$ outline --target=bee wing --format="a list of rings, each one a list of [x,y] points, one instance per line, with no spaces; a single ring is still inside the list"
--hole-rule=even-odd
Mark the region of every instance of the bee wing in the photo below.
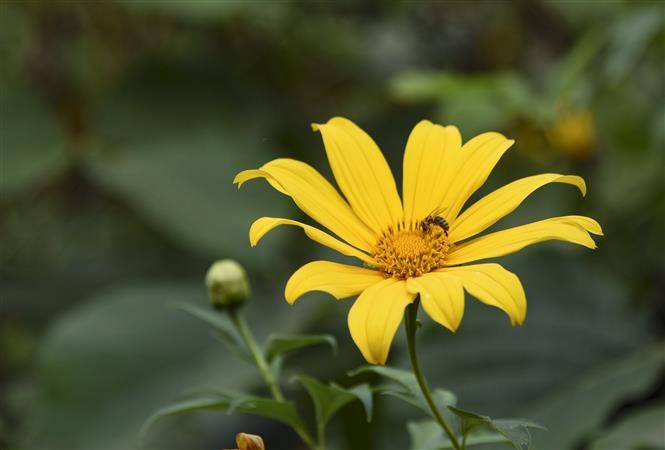
[[[431,217],[438,216],[439,216],[448,208],[445,206],[441,207],[439,207],[434,209],[428,216],[433,216]]]

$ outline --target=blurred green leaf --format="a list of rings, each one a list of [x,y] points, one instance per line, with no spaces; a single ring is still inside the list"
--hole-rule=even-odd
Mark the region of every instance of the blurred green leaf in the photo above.
[[[660,31],[662,35],[664,17],[662,5],[646,3],[640,6],[619,16],[617,22],[609,29],[610,44],[604,66],[606,72],[611,82],[616,83],[624,79],[629,71],[633,69],[647,47]]]
[[[295,335],[291,336],[275,334],[270,334],[264,347],[266,360],[271,363],[278,357],[287,353],[314,345],[327,344],[332,349],[333,353],[337,353],[337,342],[334,336],[330,335]]]
[[[68,163],[66,151],[66,137],[58,122],[58,118],[33,93],[22,88],[2,84],[0,88],[0,133],[2,142],[0,188],[0,194],[14,193],[38,184],[42,184],[61,173]]]
[[[215,397],[208,396],[203,398],[193,399],[175,403],[162,408],[153,414],[145,423],[141,432],[141,436],[145,436],[145,434],[152,425],[160,419],[171,415],[195,411],[210,410],[224,410],[230,413],[238,412],[260,416],[279,421],[290,426],[294,429],[303,429],[304,426],[294,406],[291,402],[251,396],[245,394],[229,393],[222,393]]]
[[[138,82],[104,102],[96,117],[103,150],[88,157],[86,166],[93,180],[102,186],[118,193],[141,214],[180,243],[210,257],[231,256],[243,260],[249,265],[278,264],[280,259],[266,258],[266,254],[281,255],[277,248],[280,242],[273,236],[263,240],[259,249],[250,251],[248,231],[252,221],[262,215],[285,216],[290,209],[288,198],[279,203],[280,194],[258,183],[250,184],[240,192],[232,183],[236,172],[264,164],[268,156],[260,152],[266,145],[261,141],[264,134],[259,123],[245,124],[231,111],[214,83],[191,86],[191,82],[180,86],[176,80],[167,79]]]
[[[499,72],[473,76],[444,72],[405,72],[394,78],[391,83],[391,92],[397,99],[410,102],[434,101],[439,104],[439,117],[434,119],[446,123],[456,124],[465,135],[472,135],[490,129],[501,129],[516,118],[525,117],[537,122],[544,122],[552,115],[552,107],[548,100],[533,93],[531,88],[525,79],[517,73],[507,72]]]
[[[251,361],[252,358],[249,350],[236,329],[226,316],[222,316],[220,312],[210,309],[204,309],[197,305],[185,303],[179,303],[173,306],[177,309],[186,312],[212,326],[217,331],[217,335],[222,342],[226,345],[228,349],[243,358]]]
[[[550,431],[539,436],[537,440],[538,446],[545,448],[562,445],[566,447],[572,446],[582,438],[600,426],[611,411],[619,406],[621,402],[641,394],[657,380],[665,366],[665,353],[661,344],[646,346],[629,355],[596,368],[578,379],[576,382],[546,397],[527,414],[547,426]]]
[[[588,31],[576,41],[574,45],[558,62],[552,73],[552,80],[550,86],[550,94],[554,100],[559,102],[570,101],[570,97],[571,91],[579,88],[581,82],[587,79],[588,73],[588,68],[598,56],[599,52],[607,40],[605,33],[598,29],[593,29]]]
[[[597,439],[592,442],[590,450],[622,449],[630,450],[661,449],[665,444],[664,430],[665,424],[665,404],[661,403],[645,407],[637,412],[633,413],[622,419],[618,423],[608,430],[603,430]]]
[[[469,435],[471,430],[480,427],[488,427],[497,431],[510,441],[514,448],[518,450],[527,450],[531,448],[532,444],[532,439],[529,430],[531,428],[545,430],[544,427],[531,421],[523,419],[493,419],[488,416],[478,414],[451,406],[447,408],[460,418],[462,433],[465,436]]]
[[[210,339],[208,326],[188,318],[168,307],[177,301],[205,302],[205,292],[200,282],[190,283],[155,283],[118,288],[90,299],[84,304],[59,318],[47,332],[40,352],[38,373],[42,383],[31,406],[27,421],[21,431],[22,446],[26,448],[131,448],[136,441],[141,423],[169,399],[186,390],[204,390],[222,386],[227,389],[250,390],[262,385],[253,367],[235,363],[233,356],[220,350],[217,343]],[[203,442],[203,437],[189,436],[188,442]],[[165,441],[156,436],[154,445],[163,446]],[[219,427],[234,427],[234,422],[230,421]]]

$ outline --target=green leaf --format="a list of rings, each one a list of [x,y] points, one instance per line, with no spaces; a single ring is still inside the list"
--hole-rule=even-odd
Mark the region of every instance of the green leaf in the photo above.
[[[426,450],[444,448],[451,443],[444,434],[440,426],[436,421],[430,420],[423,420],[425,421],[411,422],[407,422],[407,429],[410,437],[411,449],[416,450]]]
[[[425,421],[411,422],[407,423],[407,429],[409,433],[412,450],[447,450],[455,448],[444,433],[439,424],[433,420],[423,420]],[[488,444],[506,444],[498,447],[491,447],[495,450],[498,448],[512,448],[504,435],[496,432],[485,432],[469,435],[466,441],[466,448],[470,449],[474,446]]]
[[[665,424],[665,404],[661,403],[652,406],[648,406],[622,419],[608,431],[602,431],[597,439],[592,442],[591,450],[621,449],[628,449],[633,450],[650,448],[655,449],[663,447],[663,424]]]
[[[292,336],[273,334],[269,336],[265,345],[265,356],[268,363],[272,363],[276,358],[286,353],[307,347],[316,345],[325,344],[329,345],[335,354],[337,351],[337,343],[335,337],[331,335],[294,335]]]
[[[492,427],[495,429],[508,439],[517,449],[524,450],[530,449],[532,446],[532,438],[529,429],[537,429],[545,431],[548,429],[541,425],[531,421],[523,419],[492,419]]]
[[[357,395],[349,391],[334,384],[326,385],[313,378],[304,376],[298,376],[295,379],[302,383],[313,401],[316,415],[316,419],[319,426],[324,427],[339,409],[355,399],[359,399]]]
[[[368,365],[362,366],[349,372],[350,377],[368,373],[374,373],[395,382],[402,387],[408,392],[418,396],[422,396],[417,380],[412,372],[387,366]]]
[[[263,398],[241,395],[232,402],[231,411],[237,411],[249,414],[257,415],[277,420],[290,426],[294,429],[304,429],[304,426],[293,404],[289,401],[279,401],[267,398]]]
[[[408,403],[419,409],[426,414],[432,414],[421,392],[417,381],[412,372],[387,366],[365,365],[349,372],[349,376],[355,376],[363,374],[372,373],[376,374],[393,382],[397,385],[398,390],[389,385],[385,385],[376,387],[376,391],[384,395],[392,396]]]
[[[139,441],[143,443],[148,431],[154,423],[163,418],[169,416],[182,413],[209,410],[224,410],[229,408],[231,402],[227,399],[222,399],[218,396],[189,399],[168,405],[158,410],[147,419],[141,428]]]
[[[531,421],[520,419],[498,419],[494,420],[488,416],[482,415],[451,406],[447,407],[460,418],[462,433],[466,437],[472,429],[480,427],[488,427],[495,430],[501,434],[512,443],[515,449],[520,450],[527,450],[531,448],[532,442],[531,435],[528,429],[533,428],[544,430],[544,427]]]
[[[591,371],[570,386],[542,399],[538,406],[527,412],[528,416],[547,425],[550,432],[539,436],[537,440],[538,447],[551,448],[560,445],[567,448],[574,446],[581,439],[601,426],[610,411],[621,405],[624,400],[641,395],[655,383],[665,366],[665,355],[662,344],[656,343]]]
[[[230,321],[219,313],[213,310],[205,309],[197,305],[185,303],[179,303],[174,305],[175,308],[188,313],[212,326],[217,332],[217,336],[232,352],[245,359],[251,360],[251,356],[247,347],[238,333]]]
[[[397,398],[410,404],[417,408],[426,414],[432,417],[432,412],[423,396],[416,378],[412,372],[387,366],[366,365],[349,372],[349,375],[354,376],[366,373],[375,373],[397,384],[399,390],[389,386],[380,386],[376,388],[377,392]],[[437,388],[432,392],[432,396],[440,411],[447,419],[454,418],[452,414],[445,409],[447,406],[456,404],[456,395],[449,391]]]
[[[371,422],[373,414],[373,393],[370,386],[366,382],[346,389],[348,392],[356,396],[357,399],[362,403],[365,410],[367,423]]]
[[[186,400],[169,405],[155,412],[145,423],[141,431],[141,441],[145,436],[148,430],[154,423],[163,418],[171,415],[195,411],[212,410],[224,410],[230,413],[238,412],[260,416],[276,420],[288,425],[295,429],[304,429],[303,424],[292,402],[272,400],[273,399],[250,396],[245,394],[224,393],[218,395]]]

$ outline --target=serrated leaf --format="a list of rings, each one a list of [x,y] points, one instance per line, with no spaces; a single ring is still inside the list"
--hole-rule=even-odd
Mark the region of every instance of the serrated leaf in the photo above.
[[[412,450],[445,450],[454,449],[452,444],[442,430],[439,424],[433,420],[426,420],[417,422],[408,422],[407,429],[409,433]],[[469,449],[476,445],[497,444],[507,444],[507,439],[502,434],[494,432],[486,432],[479,434],[470,434],[466,440],[466,448]],[[506,448],[513,447],[509,443]],[[498,448],[504,448],[503,445]],[[492,448],[497,449],[497,447]]]
[[[329,345],[335,354],[337,351],[337,343],[335,337],[331,335],[296,335],[290,336],[273,334],[269,336],[265,345],[265,356],[268,363],[272,363],[277,357],[286,353],[311,346],[323,344]]]
[[[460,409],[449,405],[448,409],[458,416],[461,422],[461,429],[464,436],[469,435],[470,431],[478,427],[488,427],[495,430],[509,440],[515,449],[520,450],[527,450],[531,448],[532,442],[531,435],[528,428],[535,428],[545,430],[542,426],[531,421],[522,419],[492,419],[491,417]]]
[[[205,309],[193,304],[183,303],[179,303],[172,306],[179,310],[184,311],[210,325],[215,329],[217,338],[232,352],[246,360],[251,360],[251,356],[247,347],[232,324],[216,311]]]
[[[318,425],[324,427],[337,411],[344,406],[358,397],[354,394],[334,384],[326,385],[313,378],[304,376],[295,377],[305,388],[313,401]]]
[[[504,436],[518,449],[523,450],[529,450],[532,446],[532,438],[529,429],[531,428],[543,430],[547,430],[546,428],[538,424],[528,420],[518,419],[494,419],[491,426]]]

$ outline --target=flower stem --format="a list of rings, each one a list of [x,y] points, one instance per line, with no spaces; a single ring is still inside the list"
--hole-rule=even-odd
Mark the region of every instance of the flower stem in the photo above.
[[[270,390],[273,397],[276,401],[284,402],[285,399],[278,384],[275,380],[272,372],[250,329],[247,324],[240,307],[227,309],[230,318],[250,351],[253,358],[266,384]],[[308,446],[311,450],[324,450],[324,443],[316,443],[307,431],[298,427],[293,428],[298,435]]]
[[[441,426],[447,435],[455,450],[462,450],[462,449],[451,427],[438,409],[433,399],[426,380],[422,372],[417,355],[415,338],[417,329],[417,314],[420,302],[418,297],[413,303],[407,306],[405,316],[405,326],[409,355],[413,371],[424,397],[436,420]]]

